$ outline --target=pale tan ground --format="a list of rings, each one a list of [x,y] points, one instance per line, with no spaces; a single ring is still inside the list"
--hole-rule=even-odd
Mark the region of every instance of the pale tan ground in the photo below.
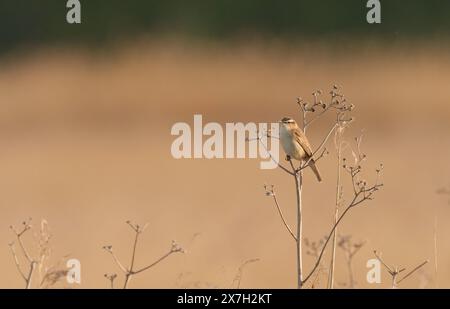
[[[68,254],[82,262],[82,288],[99,288],[108,286],[102,274],[120,271],[101,247],[110,243],[126,263],[129,259],[133,234],[124,222],[128,220],[150,224],[139,245],[137,263],[143,266],[166,252],[173,238],[188,249],[187,254],[174,256],[132,281],[131,287],[156,288],[230,286],[240,264],[251,257],[261,259],[245,269],[241,287],[266,288],[295,288],[295,246],[285,231],[269,198],[264,196],[263,183],[275,183],[284,212],[293,225],[295,214],[293,181],[279,170],[261,171],[256,160],[173,160],[170,153],[172,124],[179,121],[192,122],[193,114],[202,113],[205,121],[233,122],[242,121],[271,122],[287,115],[297,117],[295,97],[308,97],[315,88],[327,90],[335,83],[341,84],[348,99],[357,106],[356,122],[348,133],[349,140],[363,128],[367,134],[363,149],[369,157],[366,170],[369,180],[377,163],[384,163],[384,188],[371,203],[354,211],[339,230],[367,243],[355,260],[356,279],[361,287],[388,287],[388,275],[383,271],[383,285],[365,284],[366,263],[375,248],[381,251],[390,263],[411,267],[426,259],[431,259],[424,271],[405,282],[404,287],[419,287],[426,275],[431,277],[426,287],[434,287],[433,220],[435,208],[439,206],[439,287],[450,287],[450,250],[447,200],[434,194],[438,188],[450,185],[450,142],[448,135],[450,128],[450,57],[445,50],[401,46],[389,48],[363,47],[347,51],[318,46],[285,48],[280,45],[258,44],[231,47],[221,46],[194,47],[166,41],[152,44],[140,43],[124,50],[94,54],[67,50],[42,50],[5,58],[0,63],[0,201],[2,212],[0,219],[0,288],[23,287],[6,244],[14,238],[8,227],[32,216],[36,224],[44,217],[52,228],[55,260]],[[319,185],[308,170],[304,195],[305,236],[314,240],[324,235],[331,225],[335,190],[335,157],[331,155],[319,164],[325,181]],[[314,145],[326,131],[326,120],[310,129],[309,136]],[[338,256],[337,283],[347,282],[347,275],[340,250]],[[305,266],[310,267],[312,260],[307,257]]]

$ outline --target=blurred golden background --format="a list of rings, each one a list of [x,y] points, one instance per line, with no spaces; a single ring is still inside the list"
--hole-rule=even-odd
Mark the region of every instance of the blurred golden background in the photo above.
[[[366,263],[377,249],[390,264],[412,268],[427,258],[431,262],[400,287],[450,287],[450,246],[447,240],[450,229],[445,223],[450,216],[447,198],[436,194],[440,187],[449,187],[450,123],[450,58],[447,40],[398,40],[392,41],[350,38],[339,43],[310,39],[283,40],[246,36],[230,40],[207,40],[177,35],[142,35],[112,41],[107,49],[94,49],[79,43],[21,45],[6,51],[0,59],[0,200],[2,207],[0,222],[0,254],[1,288],[15,288],[23,286],[7,244],[15,238],[8,228],[32,216],[35,228],[44,217],[51,228],[53,262],[66,255],[81,260],[82,288],[108,288],[104,273],[121,272],[101,246],[112,245],[125,264],[130,258],[133,235],[125,220],[149,225],[139,244],[136,264],[143,266],[157,259],[168,250],[173,238],[188,251],[183,255],[173,255],[156,267],[133,278],[130,288],[231,287],[240,265],[248,259],[261,259],[245,268],[241,283],[242,288],[295,288],[295,244],[282,226],[272,201],[264,195],[263,184],[275,184],[282,208],[292,226],[295,219],[295,194],[293,181],[279,170],[259,170],[259,160],[174,160],[171,155],[171,126],[178,121],[192,123],[194,114],[202,114],[205,122],[274,122],[287,115],[300,119],[296,96],[310,100],[312,91],[320,89],[327,93],[335,83],[340,85],[348,101],[356,105],[355,120],[345,137],[350,141],[364,129],[363,150],[368,156],[365,172],[369,180],[379,163],[384,163],[383,182],[385,186],[370,203],[353,211],[338,229],[340,233],[367,242],[353,262],[357,287],[370,288],[390,287],[389,275],[382,270],[382,284],[369,285],[366,281]],[[336,156],[331,142],[330,155],[318,163],[325,180],[319,185],[307,170],[304,194],[304,234],[315,241],[329,232],[334,213]],[[325,118],[312,126],[308,133],[311,142],[316,146],[327,131],[330,119]],[[343,287],[348,278],[343,252],[338,249],[336,287]],[[434,216],[438,214],[438,283],[434,274]],[[23,238],[28,246],[36,248],[31,232]],[[306,257],[306,269],[312,266],[313,258]],[[326,278],[321,277],[319,287],[326,285]],[[351,193],[347,183],[343,193]]]

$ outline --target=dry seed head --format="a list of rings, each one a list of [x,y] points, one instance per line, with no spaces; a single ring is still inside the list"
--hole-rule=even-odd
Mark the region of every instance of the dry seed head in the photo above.
[[[172,245],[171,250],[172,252],[176,252],[185,253],[186,251],[174,240],[172,240]]]

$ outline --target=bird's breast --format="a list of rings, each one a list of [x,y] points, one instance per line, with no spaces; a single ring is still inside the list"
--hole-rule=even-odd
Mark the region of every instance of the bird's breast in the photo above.
[[[303,149],[295,140],[290,131],[286,130],[286,128],[282,127],[280,129],[280,140],[282,147],[286,154],[295,159],[300,161],[304,158],[305,154],[304,150]]]

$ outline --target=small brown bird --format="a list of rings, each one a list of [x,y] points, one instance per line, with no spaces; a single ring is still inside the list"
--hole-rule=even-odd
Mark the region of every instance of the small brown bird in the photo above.
[[[288,117],[284,117],[280,122],[280,140],[283,148],[288,158],[292,158],[301,162],[305,162],[309,160],[308,164],[311,168],[315,174],[319,182],[323,181],[322,180],[320,173],[316,166],[314,159],[311,158],[313,154],[311,146],[303,131],[299,128],[295,120]]]

